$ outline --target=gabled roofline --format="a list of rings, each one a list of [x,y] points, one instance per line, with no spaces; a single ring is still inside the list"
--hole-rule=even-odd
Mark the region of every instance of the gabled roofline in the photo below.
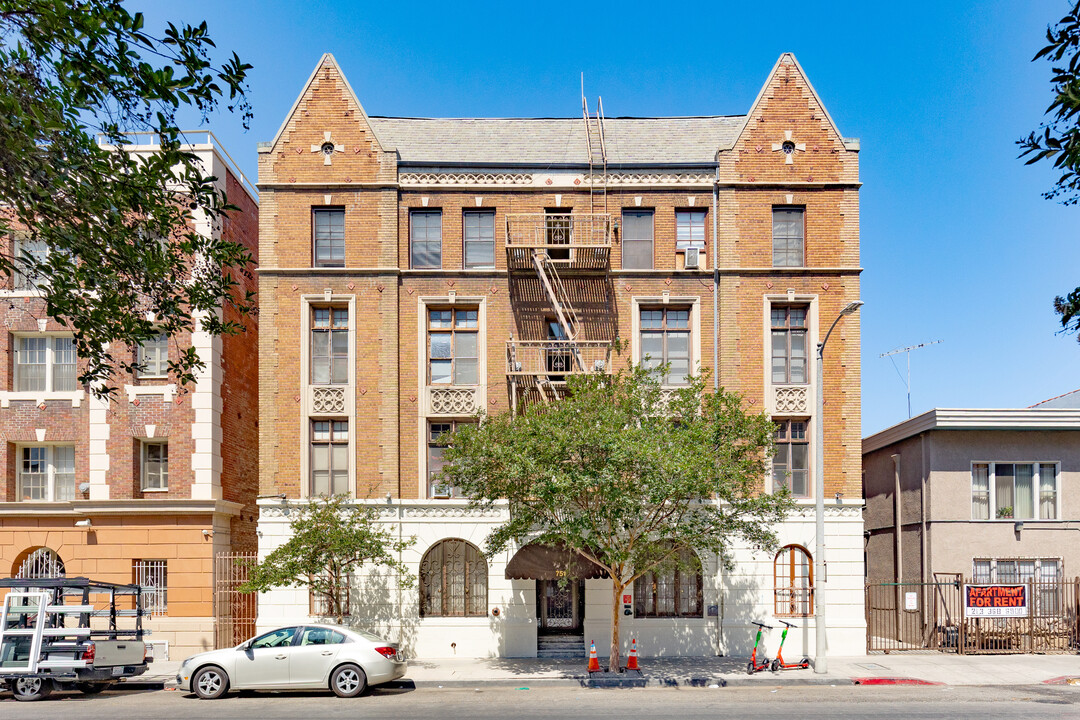
[[[719,147],[718,152],[730,151],[741,138],[750,120],[755,114],[764,97],[766,91],[785,59],[789,58],[802,77],[813,97],[817,102],[833,130],[848,150],[859,150],[859,139],[851,138],[845,138],[832,118],[826,106],[811,83],[807,74],[797,60],[794,54],[790,52],[784,52],[780,56],[771,70],[749,110],[745,115],[739,130],[734,139],[729,145]]]
[[[867,454],[930,430],[1017,430],[1021,431],[1044,430],[1080,430],[1080,409],[1049,408],[1045,409],[1018,408],[1014,409],[946,409],[936,408],[862,439],[862,454]]]
[[[323,64],[328,60],[337,71],[351,98],[356,104],[372,136],[383,151],[392,151],[396,149],[386,147],[378,137],[369,121],[369,117],[333,55],[327,52],[322,55],[316,65],[287,114],[271,143],[258,143],[258,153],[270,152],[275,148],[288,125],[296,112],[301,101],[307,93]]]

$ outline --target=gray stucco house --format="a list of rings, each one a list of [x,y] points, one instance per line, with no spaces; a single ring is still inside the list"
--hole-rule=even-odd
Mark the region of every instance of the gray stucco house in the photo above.
[[[934,409],[863,439],[863,472],[866,567],[868,582],[928,582],[961,576],[983,582],[1049,581],[1080,576],[1080,390],[1022,409]]]

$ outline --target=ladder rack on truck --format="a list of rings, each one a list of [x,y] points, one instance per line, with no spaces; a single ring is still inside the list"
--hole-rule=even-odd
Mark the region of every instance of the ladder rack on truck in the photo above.
[[[139,585],[109,583],[77,577],[64,578],[0,579],[0,592],[7,590],[0,608],[0,682],[6,682],[19,700],[35,700],[46,696],[58,685],[69,683],[87,693],[99,692],[116,680],[144,673],[147,668],[146,645],[142,638],[150,632],[143,627],[143,617],[150,614],[146,609],[147,589]],[[121,627],[121,618],[134,618],[134,627]]]

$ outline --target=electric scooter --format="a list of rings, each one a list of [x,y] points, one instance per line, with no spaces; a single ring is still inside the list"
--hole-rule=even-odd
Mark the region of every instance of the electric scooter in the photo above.
[[[770,626],[757,622],[752,622],[752,624],[758,626],[755,642],[751,658],[746,667],[747,674],[751,675],[757,672],[767,670],[770,666],[770,661],[766,656],[764,646],[761,646],[762,652],[762,660],[760,664],[757,661],[757,652],[760,645],[763,633],[763,629],[767,628],[771,630],[774,626]]]
[[[809,658],[805,656],[799,661],[795,663],[785,663],[782,657],[782,647],[790,628],[795,626],[792,624],[781,620],[782,624],[786,626],[783,630],[780,643],[777,650],[777,656],[772,662],[770,667],[771,671],[775,673],[782,669],[804,669],[809,668],[810,663]]]

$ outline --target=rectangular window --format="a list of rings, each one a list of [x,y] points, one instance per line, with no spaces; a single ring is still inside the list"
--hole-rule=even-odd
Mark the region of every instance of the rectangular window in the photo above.
[[[159,491],[168,489],[168,442],[142,442],[142,491]]]
[[[705,210],[676,210],[676,251],[683,251],[691,247],[704,251],[705,247],[705,222],[706,214]]]
[[[804,218],[805,212],[803,208],[779,207],[773,207],[773,267],[803,267],[805,263],[804,252]]]
[[[1057,519],[1058,494],[1057,463],[991,463],[972,463],[972,520],[1008,520]]]
[[[972,477],[972,518],[985,520],[990,518],[990,510],[989,464],[973,464]]]
[[[622,269],[652,269],[654,265],[654,211],[636,211],[623,210],[622,253]]]
[[[165,334],[161,334],[156,337],[142,343],[138,349],[138,363],[140,367],[139,378],[163,378],[168,376],[168,338]]]
[[[777,384],[804,384],[808,383],[807,362],[807,306],[775,306],[771,307],[771,351],[772,383]]]
[[[444,480],[436,478],[445,465],[444,454],[444,444],[446,437],[464,423],[460,421],[450,421],[446,422],[430,422],[428,427],[427,458],[427,469],[429,481],[428,498],[443,498],[462,497],[461,491],[457,487],[447,484]]]
[[[416,211],[410,212],[410,239],[411,267],[417,269],[437,269],[442,267],[441,247],[442,243],[441,231],[442,215],[441,210],[425,211]]]
[[[313,307],[311,318],[311,383],[315,385],[348,384],[349,337],[349,313],[347,308],[329,307]]]
[[[77,389],[76,376],[76,361],[74,339],[69,336],[56,336],[36,335],[34,336],[20,336],[15,339],[14,386],[15,391],[38,391],[69,392]]]
[[[75,446],[27,446],[20,449],[17,473],[17,496],[20,501],[66,501],[73,500],[75,495]]]
[[[464,236],[464,268],[495,268],[495,213],[491,211],[466,211],[463,218]]]
[[[1055,464],[1041,463],[1039,467],[1039,519],[1057,519],[1057,476]]]
[[[348,492],[349,451],[348,446],[348,422],[344,420],[319,420],[311,422],[311,481],[310,492],[311,496],[342,494]]]
[[[786,420],[777,422],[777,428],[774,435],[776,447],[776,453],[773,459],[773,488],[788,487],[795,498],[809,498],[809,463],[808,422],[804,420]]]
[[[313,210],[313,263],[315,267],[345,267],[345,247],[344,230],[345,210],[341,208],[321,208]]]
[[[33,240],[27,237],[15,237],[13,245],[13,263],[14,267],[13,280],[13,289],[23,291],[36,289],[34,273],[29,267],[32,262],[42,263],[48,259],[49,249],[46,243],[41,240]]]
[[[640,361],[645,368],[653,372],[653,376],[663,385],[686,385],[690,374],[690,307],[665,307],[663,308],[641,308],[640,313]],[[661,374],[660,365],[668,365],[666,374]]]
[[[478,308],[428,309],[428,335],[429,385],[475,385],[479,383],[478,348]]]
[[[167,616],[167,560],[133,560],[133,583],[142,586],[144,609],[154,616]]]
[[[977,558],[972,560],[972,579],[974,583],[1000,583],[1004,584],[1017,583],[1031,583],[1034,608],[1033,617],[1059,617],[1063,611],[1062,594],[1063,577],[1061,560],[1057,558]]]

